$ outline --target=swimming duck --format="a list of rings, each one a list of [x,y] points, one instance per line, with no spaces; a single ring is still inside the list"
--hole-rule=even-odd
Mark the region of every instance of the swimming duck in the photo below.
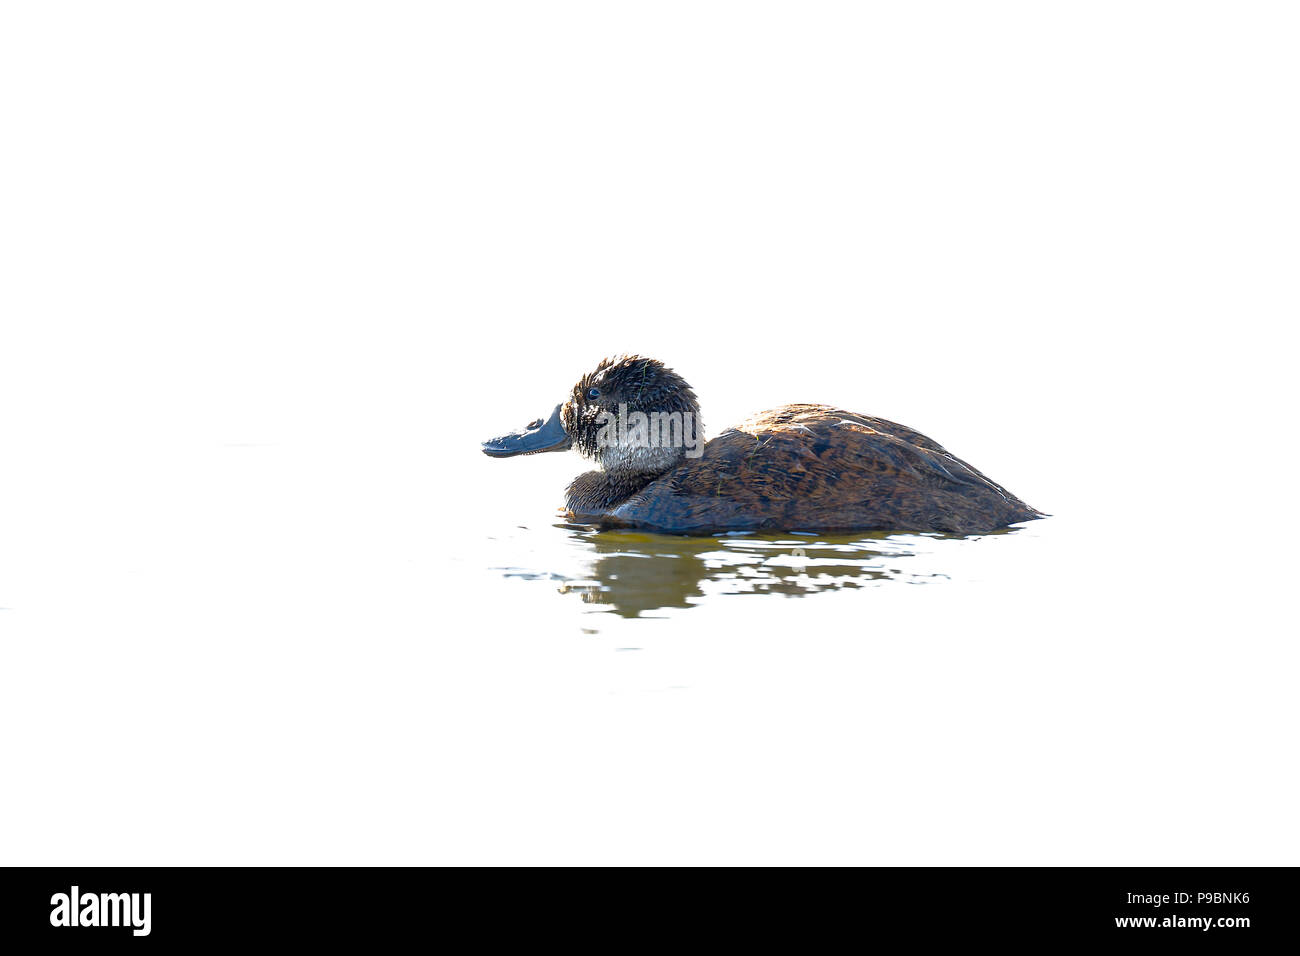
[[[988,532],[1043,515],[918,431],[895,423],[822,405],[791,404],[764,412],[704,443],[697,398],[686,380],[658,360],[632,355],[606,359],[575,385],[570,396],[545,419],[481,444],[485,454],[501,458],[575,448],[602,468],[579,475],[567,488],[566,512],[573,521],[607,527],[696,535],[732,531],[900,531],[968,534]]]

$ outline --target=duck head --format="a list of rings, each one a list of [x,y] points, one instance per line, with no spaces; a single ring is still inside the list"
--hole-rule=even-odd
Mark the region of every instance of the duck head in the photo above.
[[[548,419],[537,419],[521,430],[482,443],[482,449],[488,456],[501,458],[576,448],[581,454],[600,463],[607,473],[626,475],[658,476],[688,457],[697,457],[704,446],[697,398],[686,380],[657,360],[634,355],[606,359],[574,385],[568,399],[555,407]]]

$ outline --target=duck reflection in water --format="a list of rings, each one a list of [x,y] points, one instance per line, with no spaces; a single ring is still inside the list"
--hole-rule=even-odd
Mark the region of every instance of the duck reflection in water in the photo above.
[[[594,554],[589,579],[565,581],[560,591],[579,594],[585,603],[604,605],[620,616],[633,618],[662,608],[690,608],[715,595],[776,594],[794,597],[825,591],[859,588],[890,580],[920,583],[946,576],[908,568],[918,543],[942,536],[893,535],[880,533],[838,537],[744,536],[692,538],[640,533],[599,532],[570,525],[575,541]]]

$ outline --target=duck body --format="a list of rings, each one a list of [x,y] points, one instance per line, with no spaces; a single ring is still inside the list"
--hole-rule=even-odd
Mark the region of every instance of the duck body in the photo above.
[[[832,532],[877,530],[983,533],[1040,516],[1032,508],[927,437],[903,425],[822,405],[794,404],[767,411],[707,442],[702,457],[685,462],[610,509],[586,512],[580,493],[569,501],[571,517],[609,526],[682,534],[771,530]]]
[[[530,447],[527,432],[484,443],[484,452],[497,457],[576,447],[605,466],[577,477],[567,490],[566,513],[572,520],[602,527],[697,535],[734,531],[899,531],[967,534],[991,532],[1042,515],[927,436],[903,425],[823,405],[793,404],[766,411],[698,446],[653,444],[594,434],[597,419],[609,420],[617,398],[624,414],[628,408],[690,414],[698,409],[693,392],[680,377],[653,360],[634,357],[606,361],[576,385],[571,400],[557,407],[550,421],[529,426],[545,447]]]

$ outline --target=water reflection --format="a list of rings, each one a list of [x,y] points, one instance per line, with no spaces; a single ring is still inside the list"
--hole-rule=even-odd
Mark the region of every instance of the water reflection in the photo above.
[[[716,595],[777,594],[794,597],[832,590],[865,587],[891,580],[922,583],[947,576],[915,560],[917,553],[942,535],[866,533],[851,536],[737,535],[697,538],[603,531],[566,525],[571,546],[585,557],[586,575],[536,574],[505,568],[506,575],[557,580],[559,592],[579,597],[585,603],[600,605],[623,617],[637,617],[661,608],[690,608]]]

